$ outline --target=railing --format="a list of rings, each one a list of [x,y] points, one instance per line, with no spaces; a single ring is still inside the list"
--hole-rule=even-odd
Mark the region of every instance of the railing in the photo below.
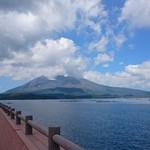
[[[60,135],[60,127],[50,127],[47,129],[40,126],[35,122],[33,121],[33,117],[31,116],[23,116],[21,115],[21,111],[15,111],[15,109],[8,106],[4,104],[0,103],[0,107],[11,119],[15,119],[16,121],[16,125],[17,125],[21,124],[21,120],[25,122],[25,134],[28,135],[32,135],[32,130],[33,128],[39,132],[44,135],[48,138],[48,150],[60,150],[60,147],[64,148],[66,150],[84,150],[83,148],[66,139]]]

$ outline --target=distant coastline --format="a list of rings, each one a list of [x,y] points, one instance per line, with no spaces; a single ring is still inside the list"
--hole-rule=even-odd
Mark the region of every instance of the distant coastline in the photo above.
[[[107,94],[101,95],[66,95],[58,93],[59,94],[43,95],[37,95],[30,93],[14,93],[12,94],[0,94],[0,100],[31,100],[44,99],[42,100],[47,99],[94,99],[92,98],[97,99],[102,99],[117,98],[150,98],[150,96],[142,96],[126,95],[122,96],[116,95],[105,95]]]

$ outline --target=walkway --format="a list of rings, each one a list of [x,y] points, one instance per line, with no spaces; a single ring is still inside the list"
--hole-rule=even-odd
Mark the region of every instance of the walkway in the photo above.
[[[11,120],[9,115],[8,117],[0,108],[0,150],[48,150],[48,141],[47,137],[46,137],[38,132],[39,131],[33,130],[33,135],[25,135],[24,132],[25,127],[24,126],[24,122],[21,123],[21,125],[16,125],[15,123],[15,119]]]

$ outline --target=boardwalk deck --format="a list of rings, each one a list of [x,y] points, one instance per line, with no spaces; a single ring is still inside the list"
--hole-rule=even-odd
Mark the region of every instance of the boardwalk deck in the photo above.
[[[15,124],[15,120],[11,120],[9,115],[9,118],[4,112],[0,110],[0,149],[3,150],[48,150],[48,141],[47,137],[46,137],[38,132],[39,131],[33,130],[33,135],[25,135],[24,132],[24,122],[21,123],[21,125],[17,125]]]

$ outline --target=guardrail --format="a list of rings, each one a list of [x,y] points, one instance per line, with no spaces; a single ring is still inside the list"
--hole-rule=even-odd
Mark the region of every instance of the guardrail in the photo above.
[[[84,150],[83,148],[66,139],[60,135],[60,127],[50,127],[47,129],[40,126],[35,122],[33,120],[33,116],[23,116],[21,115],[21,111],[15,111],[15,109],[8,106],[4,104],[0,103],[0,107],[11,119],[15,119],[16,121],[16,125],[17,125],[21,124],[21,120],[25,122],[25,134],[28,135],[32,135],[32,130],[33,128],[39,132],[44,135],[48,138],[48,150],[60,150],[60,147],[64,148],[66,150]]]

